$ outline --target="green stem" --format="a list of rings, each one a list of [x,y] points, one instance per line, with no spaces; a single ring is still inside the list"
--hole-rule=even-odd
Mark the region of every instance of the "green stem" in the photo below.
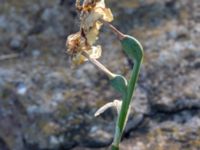
[[[116,126],[114,140],[112,146],[112,150],[120,150],[119,146],[123,132],[127,122],[129,115],[130,105],[134,92],[138,78],[141,65],[143,58],[143,49],[140,43],[134,38],[130,36],[126,35],[125,35],[120,32],[114,27],[113,26],[108,24],[109,26],[121,41],[121,42],[123,49],[127,55],[131,58],[134,63],[134,65],[130,80],[127,85],[126,79],[123,76],[114,74],[108,70],[108,69],[95,59],[91,58],[85,51],[81,54],[86,57],[89,60],[102,71],[106,74],[107,74],[111,81],[112,86],[119,92],[122,93],[123,99],[122,97],[123,100],[121,108],[120,113],[118,116]]]
[[[119,150],[119,147],[117,147],[113,145],[112,146],[112,150]]]
[[[123,101],[121,109],[117,122],[116,130],[116,134],[113,144],[115,145],[113,146],[118,146],[120,142],[122,134],[126,124],[128,117],[128,113],[133,94],[135,89],[137,80],[138,78],[141,62],[139,62],[135,61],[134,66],[131,77],[130,81],[128,85],[127,95],[123,98]]]
[[[135,61],[134,66],[131,77],[130,81],[128,85],[128,91],[127,95],[128,95],[124,102],[124,106],[127,110],[129,107],[129,105],[131,101],[133,94],[133,93],[135,89],[136,84],[138,77],[140,68],[141,62],[139,62]],[[122,106],[123,108],[123,105]]]
[[[138,78],[141,65],[143,57],[143,50],[140,44],[135,38],[128,36],[121,41],[124,49],[124,50],[129,57],[133,60],[134,64],[134,65],[130,80],[128,84],[127,90],[125,96],[124,94],[121,110],[117,120],[115,135],[113,143],[113,147],[112,150],[114,150],[114,147],[119,149],[119,144],[121,140],[122,135],[128,119],[129,113],[130,105],[133,95],[136,85]]]

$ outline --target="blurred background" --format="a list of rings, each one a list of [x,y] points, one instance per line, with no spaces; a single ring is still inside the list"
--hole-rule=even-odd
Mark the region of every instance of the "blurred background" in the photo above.
[[[78,31],[78,17],[74,6],[75,0],[0,0],[0,150],[108,150],[112,141],[116,117],[116,112],[112,109],[105,112],[102,116],[96,118],[92,117],[97,109],[108,102],[121,97],[111,87],[106,76],[100,72],[91,64],[87,63],[75,69],[71,68],[70,58],[66,53],[65,41],[68,35]],[[114,0],[107,0],[107,5],[112,9],[115,19],[112,23],[123,32],[134,36],[141,41],[145,51],[145,56],[137,87],[132,105],[132,113],[125,132],[121,146],[121,150],[200,150],[200,144],[200,20],[200,0],[126,0],[122,1]],[[122,74],[128,77],[133,64],[127,59],[114,35],[104,26],[101,31],[99,42],[103,48],[103,55],[99,60],[113,72]]]

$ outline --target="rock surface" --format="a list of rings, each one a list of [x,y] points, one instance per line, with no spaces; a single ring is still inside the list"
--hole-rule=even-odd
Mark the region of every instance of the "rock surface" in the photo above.
[[[39,1],[31,0],[18,2],[14,0],[0,0],[0,93],[0,150],[61,150],[65,149],[82,150],[107,150],[112,141],[116,114],[115,110],[108,110],[101,116],[97,118],[92,117],[96,110],[109,101],[121,98],[110,86],[106,77],[88,62],[76,69],[71,68],[70,59],[65,53],[65,41],[68,34],[78,31],[78,22],[73,0],[45,0]],[[122,31],[138,38],[144,47],[145,57],[136,91],[132,105],[133,110],[121,145],[121,150],[189,150],[200,150],[200,48],[200,0],[191,1],[185,0],[176,1],[172,0],[151,0],[147,1],[137,0],[132,0],[121,2],[111,0],[107,2],[114,13],[115,19],[113,23]],[[99,60],[114,72],[123,74],[129,77],[129,71],[133,65],[122,52],[119,43],[110,31],[104,27],[100,36],[100,42],[103,47],[103,57]],[[14,53],[17,54],[15,58],[3,57]]]

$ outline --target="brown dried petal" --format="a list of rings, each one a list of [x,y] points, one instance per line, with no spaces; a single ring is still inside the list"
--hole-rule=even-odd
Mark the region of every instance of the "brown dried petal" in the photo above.
[[[103,19],[105,21],[111,22],[113,20],[113,16],[111,10],[109,8],[105,8],[105,5],[104,0],[100,0],[102,1],[97,2],[95,7],[91,7],[93,8],[89,11],[83,11],[81,17],[81,24],[82,28],[85,28],[83,29],[87,31],[92,27],[93,27],[96,22],[101,19]]]
[[[89,54],[91,58],[97,59],[101,57],[102,50],[100,45],[96,46],[92,46],[92,49],[87,53]]]
[[[102,50],[100,45],[96,46],[92,46],[92,48],[88,50],[87,51],[87,52],[91,58],[97,59],[100,58]],[[88,60],[88,59],[84,57],[81,53],[78,53],[74,55],[72,59],[72,61],[74,65],[78,65],[82,64],[86,61]]]
[[[93,26],[95,27],[92,27],[86,35],[87,40],[90,45],[93,45],[96,41],[98,38],[99,30],[102,25],[103,24],[99,22],[95,22],[97,23]]]
[[[67,39],[66,45],[68,49],[68,53],[69,52],[73,51],[73,49],[77,49],[78,48],[80,44],[80,40],[81,36],[80,37],[80,32],[77,32],[77,33],[69,35]]]
[[[86,44],[86,39],[83,37],[82,37],[80,32],[78,32],[76,33],[68,36],[68,38],[66,43],[67,49],[68,47],[67,52],[70,54],[74,54],[82,52],[82,51],[90,49],[91,46]]]
[[[73,64],[75,65],[79,65],[84,63],[85,61],[85,57],[79,53],[75,55],[72,59]]]

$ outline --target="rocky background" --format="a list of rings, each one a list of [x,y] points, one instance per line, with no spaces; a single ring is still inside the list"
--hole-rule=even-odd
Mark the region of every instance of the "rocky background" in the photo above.
[[[101,105],[120,97],[110,86],[107,78],[92,65],[87,63],[75,69],[71,67],[70,58],[65,52],[65,40],[68,35],[78,30],[78,17],[74,7],[74,0],[0,0],[0,150],[105,150],[109,150],[109,146],[112,141],[116,116],[116,111],[108,110],[101,116],[97,118],[92,117],[94,113]],[[134,0],[124,1],[110,0],[106,3],[113,11],[115,18],[113,23],[118,29],[139,39],[144,47],[145,57],[136,91],[132,105],[133,110],[126,129],[121,146],[121,150],[200,150],[200,144],[200,0]],[[128,77],[133,64],[127,59],[114,35],[104,26],[99,41],[103,47],[103,57],[99,60],[114,72],[123,74]]]

